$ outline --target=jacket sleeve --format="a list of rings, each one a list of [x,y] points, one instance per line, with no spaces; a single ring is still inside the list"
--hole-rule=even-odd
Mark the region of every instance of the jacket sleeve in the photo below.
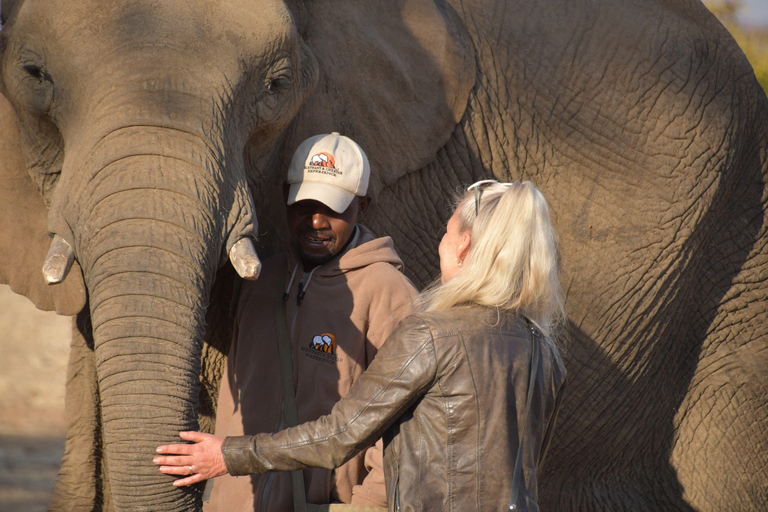
[[[434,343],[428,326],[416,315],[404,320],[386,341],[369,367],[357,380],[347,395],[334,406],[331,413],[316,420],[273,434],[258,434],[254,436],[227,437],[222,447],[223,457],[229,473],[234,476],[313,467],[335,468],[372,443],[434,384],[437,370]]]

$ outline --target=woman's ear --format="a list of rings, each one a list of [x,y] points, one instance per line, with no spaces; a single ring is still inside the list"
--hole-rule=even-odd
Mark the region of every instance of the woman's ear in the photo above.
[[[372,168],[380,171],[371,175],[371,191],[374,195],[384,185],[390,184],[407,172],[419,169],[434,160],[438,150],[445,145],[464,114],[476,77],[475,55],[470,36],[449,3],[424,0],[336,0],[306,2],[307,20],[304,36],[319,65],[320,76],[318,85],[298,114],[285,149],[288,155],[305,139],[318,133],[340,132],[356,141],[366,152]]]
[[[461,237],[461,242],[458,247],[457,260],[464,261],[468,255],[471,247],[471,236],[470,232],[464,232]]]

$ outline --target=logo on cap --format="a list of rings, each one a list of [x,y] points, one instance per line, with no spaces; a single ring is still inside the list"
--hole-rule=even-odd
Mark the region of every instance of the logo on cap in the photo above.
[[[304,170],[306,174],[317,173],[335,176],[342,174],[342,172],[336,166],[335,158],[332,154],[325,152],[321,152],[311,156],[306,163]]]
[[[314,166],[320,166],[324,167],[335,168],[335,161],[334,156],[326,152],[322,152],[312,156],[310,160],[309,165]]]

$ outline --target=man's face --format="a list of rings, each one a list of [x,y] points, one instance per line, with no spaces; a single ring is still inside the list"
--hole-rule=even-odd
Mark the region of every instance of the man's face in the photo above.
[[[356,197],[344,212],[338,213],[320,202],[312,200],[299,201],[287,207],[287,219],[291,245],[298,253],[306,271],[333,259],[346,244],[353,232],[356,223],[361,220],[370,202],[370,197]]]

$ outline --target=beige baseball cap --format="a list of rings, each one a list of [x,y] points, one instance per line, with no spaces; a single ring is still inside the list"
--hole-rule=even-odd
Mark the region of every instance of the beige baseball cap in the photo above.
[[[290,186],[287,201],[287,206],[302,200],[317,200],[339,213],[344,212],[355,196],[365,196],[369,184],[370,167],[367,157],[361,148],[351,139],[336,132],[314,136],[304,141],[295,152],[288,170],[287,182]]]

